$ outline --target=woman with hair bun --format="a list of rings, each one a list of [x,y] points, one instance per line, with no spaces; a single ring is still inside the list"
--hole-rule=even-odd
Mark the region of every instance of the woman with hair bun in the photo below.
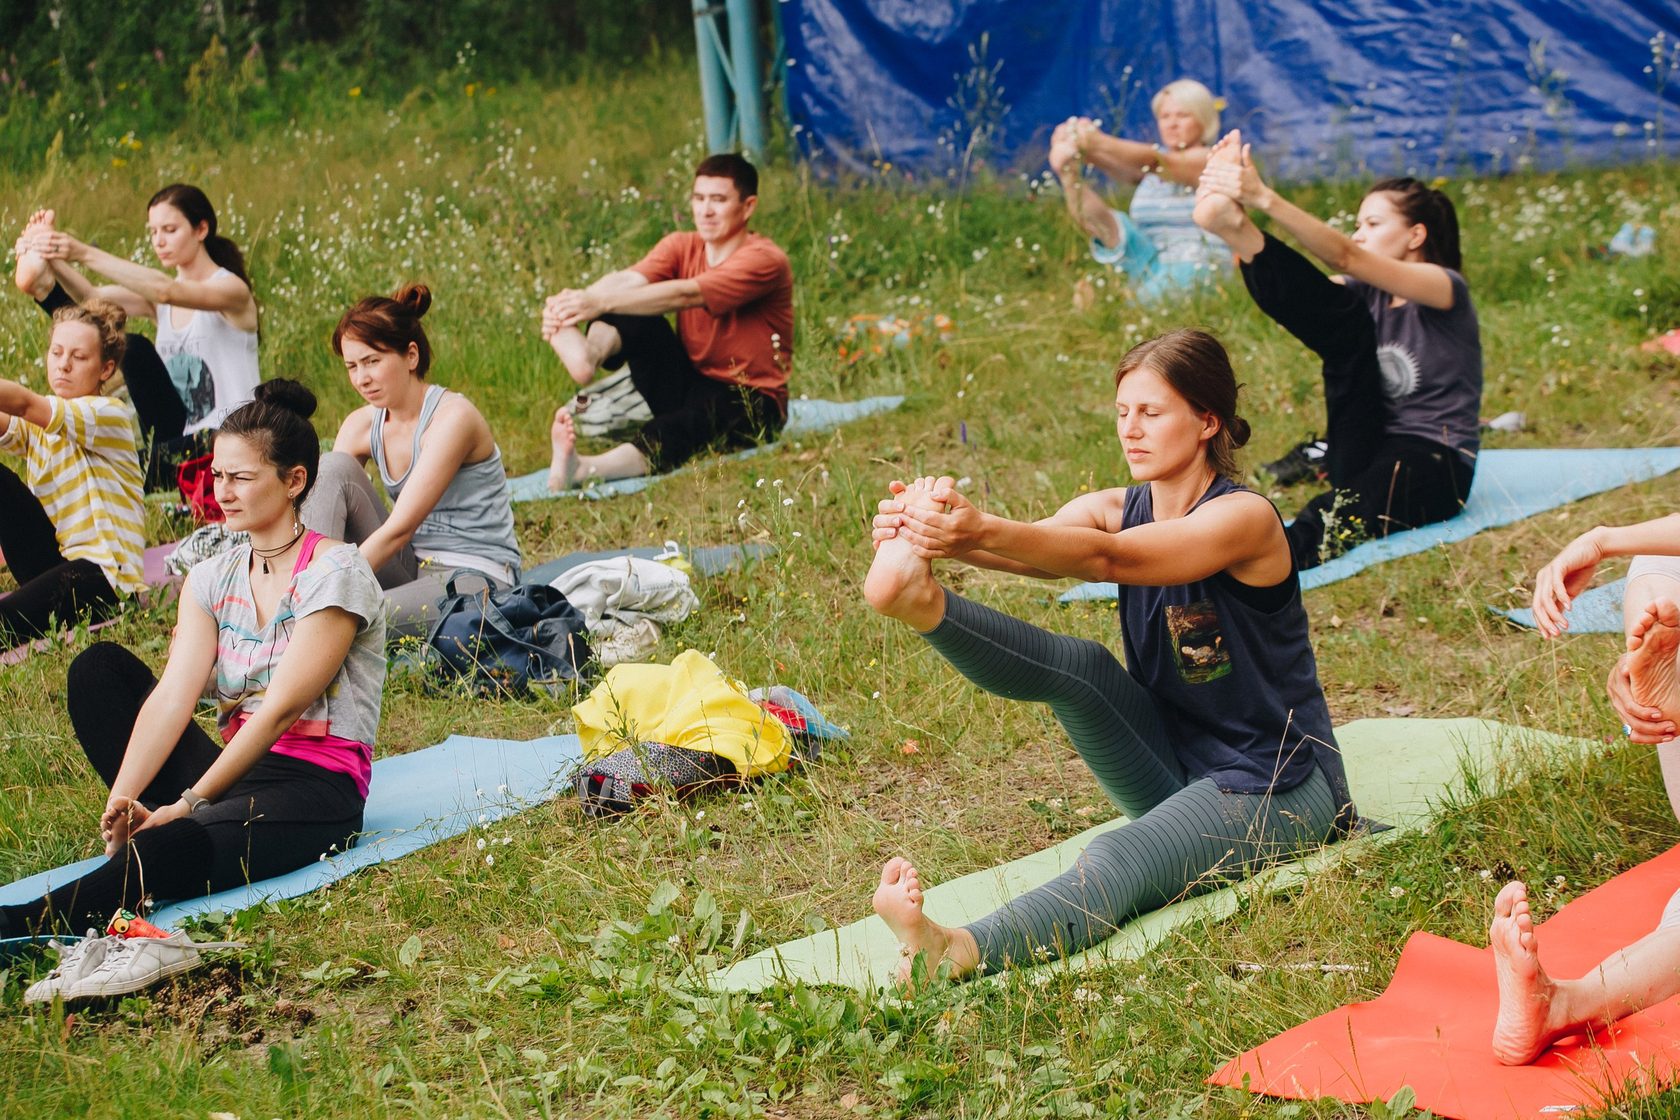
[[[1316,665],[1296,572],[1280,518],[1268,500],[1236,483],[1235,451],[1248,440],[1248,424],[1236,414],[1238,388],[1227,354],[1215,338],[1198,330],[1177,330],[1133,347],[1116,368],[1117,436],[1136,485],[1081,495],[1044,520],[1027,524],[980,512],[945,478],[894,484],[873,523],[876,554],[863,589],[874,610],[912,626],[967,679],[995,695],[1048,704],[1103,790],[1131,822],[1095,838],[1068,872],[966,928],[946,928],[925,917],[918,870],[901,857],[886,864],[872,904],[901,941],[906,977],[916,954],[926,953],[929,972],[947,961],[955,975],[1022,965],[1079,951],[1103,940],[1135,915],[1214,887],[1344,833],[1356,820]],[[931,566],[935,559],[952,559],[1025,576],[1117,582],[1124,667],[1103,644],[1052,633],[968,600],[940,586]]]
[[[41,395],[14,381],[0,380],[0,450],[15,453],[25,461],[24,477],[0,465],[0,546],[19,588],[0,598],[0,647],[40,636],[87,614],[103,614],[123,596],[143,589],[144,523],[141,474],[133,430],[134,411],[124,402],[101,392],[122,361],[125,342],[123,309],[98,298],[55,312],[45,363],[50,395]]]
[[[396,636],[423,633],[455,568],[471,569],[499,588],[516,585],[522,569],[502,458],[487,421],[473,404],[460,394],[426,382],[433,353],[421,321],[432,301],[424,284],[403,287],[393,297],[369,296],[345,312],[331,337],[334,351],[343,359],[351,385],[369,404],[351,413],[340,426],[332,452],[321,458],[321,481],[304,510],[305,522],[319,531],[357,543],[392,603],[391,625]],[[388,512],[364,469],[371,459],[393,504]]]
[[[1479,447],[1483,362],[1478,320],[1462,270],[1457,212],[1446,194],[1408,177],[1374,183],[1360,204],[1354,232],[1349,237],[1290,203],[1261,181],[1238,132],[1224,138],[1209,157],[1195,211],[1196,222],[1225,241],[1238,256],[1244,281],[1259,308],[1321,358],[1326,410],[1325,439],[1311,437],[1265,468],[1284,485],[1320,476],[1332,487],[1305,505],[1288,529],[1298,568],[1312,568],[1361,541],[1455,517],[1469,496]],[[1334,271],[1328,277],[1297,251],[1254,225],[1244,207],[1258,208]]]
[[[1219,129],[1220,104],[1206,85],[1192,79],[1179,79],[1162,88],[1150,101],[1160,142],[1136,141],[1108,134],[1089,118],[1071,118],[1054,129],[1048,160],[1062,187],[1069,217],[1090,238],[1091,258],[1126,275],[1138,302],[1155,304],[1230,270],[1230,251],[1193,222],[1194,190]],[[1097,168],[1115,182],[1136,184],[1128,212],[1111,208],[1083,177],[1086,163]]]
[[[160,679],[129,650],[108,641],[89,646],[70,666],[65,699],[78,741],[110,792],[99,826],[108,858],[106,864],[30,903],[0,907],[0,937],[104,927],[115,908],[139,909],[145,899],[185,899],[286,873],[350,843],[361,828],[386,669],[383,598],[372,573],[357,548],[302,528],[297,509],[315,481],[320,442],[310,422],[314,396],[297,382],[277,380],[259,386],[256,399],[226,416],[214,443],[212,478],[230,529],[247,531],[250,541],[196,564],[182,589],[173,640]],[[192,718],[202,696],[214,701],[223,746],[218,747]]]
[[[1104,792],[1132,822],[1096,838],[1065,874],[963,929],[947,929],[922,914],[922,879],[909,861],[896,858],[883,867],[873,906],[902,944],[906,977],[915,954],[926,954],[929,972],[946,961],[957,976],[1071,954],[1103,940],[1138,914],[1222,884],[1342,834],[1355,820],[1282,521],[1268,500],[1237,483],[1235,450],[1248,441],[1248,422],[1236,414],[1236,379],[1224,347],[1204,331],[1172,331],[1133,347],[1115,370],[1117,429],[1135,485],[1081,495],[1041,522],[1016,522],[977,510],[948,478],[895,485],[874,520],[875,559],[863,588],[876,611],[914,627],[955,669],[988,693],[1048,704]],[[1099,643],[1051,633],[950,592],[933,577],[936,558],[1043,579],[1097,579],[1117,583],[1126,666]]]
[[[175,182],[162,188],[147,202],[147,232],[159,263],[173,274],[130,261],[57,230],[54,210],[36,211],[17,243],[16,285],[49,313],[97,295],[119,304],[130,317],[157,320],[157,343],[132,333],[121,369],[149,445],[148,485],[171,484],[176,463],[208,450],[215,429],[232,409],[251,399],[258,381],[258,308],[240,249],[218,231],[217,215],[205,194],[195,186]],[[112,280],[110,285],[96,286],[71,264],[79,264]]]

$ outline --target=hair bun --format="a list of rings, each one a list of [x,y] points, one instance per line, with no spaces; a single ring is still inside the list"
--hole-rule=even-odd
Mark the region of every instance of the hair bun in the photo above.
[[[100,321],[104,330],[113,333],[121,333],[125,330],[128,316],[125,310],[118,304],[111,300],[94,295],[82,303],[83,309]]]
[[[416,283],[403,286],[393,296],[394,301],[400,305],[417,319],[423,316],[432,304],[432,295],[427,285]]]
[[[1228,421],[1226,426],[1234,448],[1240,448],[1246,445],[1251,435],[1251,426],[1246,419],[1238,415],[1233,415]]]
[[[286,378],[275,378],[259,383],[254,393],[255,400],[283,408],[298,415],[301,419],[308,420],[316,410],[317,399],[311,390],[298,381]]]

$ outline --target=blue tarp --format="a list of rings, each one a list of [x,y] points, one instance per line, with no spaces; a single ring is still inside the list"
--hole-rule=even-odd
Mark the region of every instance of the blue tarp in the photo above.
[[[1653,37],[1662,32],[1670,53],[1680,35],[1680,0],[1482,0],[1436,4],[1410,0],[1037,0],[777,0],[786,53],[788,109],[801,150],[817,167],[875,173],[884,165],[920,176],[956,176],[976,160],[998,169],[1040,170],[1053,124],[1075,113],[1123,122],[1122,134],[1155,139],[1149,97],[1171,79],[1194,76],[1227,101],[1223,126],[1243,128],[1269,166],[1288,178],[1351,177],[1408,172],[1420,175],[1649,158],[1660,125]],[[1669,68],[1663,96],[1666,150],[1680,154],[1680,71]]]

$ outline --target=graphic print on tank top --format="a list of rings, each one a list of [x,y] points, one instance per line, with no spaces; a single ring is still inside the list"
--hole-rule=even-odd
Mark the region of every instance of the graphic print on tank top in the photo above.
[[[211,369],[199,355],[184,352],[177,352],[163,357],[174,388],[185,406],[187,415],[186,426],[190,427],[203,420],[214,410],[216,402],[216,391]]]
[[[1180,678],[1187,684],[1203,684],[1228,675],[1232,671],[1231,654],[1225,642],[1218,613],[1211,599],[1203,599],[1186,605],[1165,605],[1164,613],[1169,642]]]

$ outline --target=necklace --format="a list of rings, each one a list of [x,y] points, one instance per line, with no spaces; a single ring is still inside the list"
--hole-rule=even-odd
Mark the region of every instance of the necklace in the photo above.
[[[290,550],[301,538],[306,530],[300,525],[295,525],[297,530],[296,535],[284,545],[268,550],[259,549],[253,544],[252,549],[253,553],[262,559],[262,574],[270,574],[269,558],[279,556]]]

